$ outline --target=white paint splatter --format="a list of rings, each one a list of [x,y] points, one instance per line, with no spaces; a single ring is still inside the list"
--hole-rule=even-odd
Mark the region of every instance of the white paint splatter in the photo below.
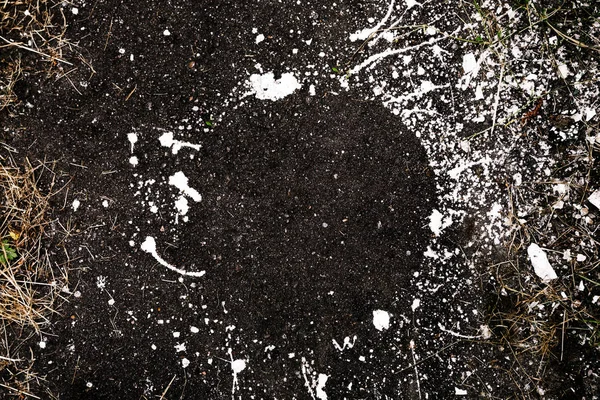
[[[316,389],[316,397],[320,400],[327,400],[328,397],[324,390],[328,377],[326,374],[319,374],[318,377],[318,381]]]
[[[377,310],[373,311],[373,324],[377,330],[381,331],[389,329],[390,321],[390,315],[388,312],[381,310]]]
[[[339,350],[341,352],[347,348],[350,349],[354,347],[357,337],[358,336],[354,335],[352,341],[351,341],[350,337],[345,337],[342,346],[340,346],[338,342],[334,339],[332,339],[333,344],[335,348]]]
[[[378,31],[387,21],[391,15],[394,7],[394,0],[391,0],[386,14],[382,20],[378,24],[372,28],[366,28],[361,31],[357,31],[356,33],[350,35],[350,39],[353,43],[358,40],[365,40],[370,36]]]
[[[191,148],[197,151],[201,149],[201,145],[182,141],[174,139],[174,133],[170,131],[165,131],[159,138],[160,143],[164,147],[168,147],[172,148],[172,153],[177,154],[181,148],[186,147]]]
[[[547,255],[537,244],[533,243],[528,247],[527,251],[530,260],[534,268],[536,275],[541,278],[543,282],[547,282],[558,278],[554,270],[550,264],[548,260]]]
[[[188,186],[188,179],[183,172],[180,171],[169,177],[169,184],[178,188],[181,192],[194,200],[194,201],[199,202],[202,200],[202,196],[194,189]]]
[[[242,359],[238,359],[234,360],[232,354],[232,348],[228,348],[228,353],[231,359],[231,366],[233,379],[232,390],[232,399],[234,399],[235,390],[240,388],[239,387],[238,374],[245,370],[247,361]]]
[[[176,267],[168,263],[158,255],[156,248],[156,243],[154,238],[148,235],[145,240],[141,245],[141,249],[146,252],[152,255],[158,263],[173,271],[185,276],[200,277],[204,275],[205,271],[192,272],[183,270]]]
[[[273,72],[269,72],[262,75],[256,74],[251,75],[249,79],[249,84],[252,90],[247,95],[255,94],[256,98],[263,100],[270,100],[275,101],[283,98],[291,94],[301,87],[301,85],[292,73],[283,73],[280,79],[275,80]]]

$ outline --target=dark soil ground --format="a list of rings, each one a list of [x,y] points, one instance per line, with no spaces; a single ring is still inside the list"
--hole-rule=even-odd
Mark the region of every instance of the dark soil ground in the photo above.
[[[394,399],[449,398],[469,387],[469,397],[512,398],[509,372],[514,366],[494,347],[475,338],[442,337],[431,329],[449,318],[443,298],[455,303],[491,305],[495,298],[483,284],[457,296],[452,286],[445,286],[437,293],[419,293],[411,281],[420,271],[431,234],[428,224],[438,193],[425,151],[416,135],[377,101],[366,101],[354,91],[339,94],[324,90],[312,97],[306,85],[278,102],[247,97],[235,104],[230,97],[255,69],[259,53],[262,68],[280,75],[292,67],[318,58],[319,49],[345,47],[349,32],[357,31],[356,17],[373,9],[370,1],[341,1],[335,6],[318,1],[141,1],[100,0],[84,5],[71,17],[68,35],[87,61],[59,80],[45,80],[38,75],[24,76],[18,93],[26,107],[12,108],[13,116],[3,115],[3,141],[18,150],[17,158],[56,160],[55,171],[68,188],[55,198],[55,217],[68,231],[66,245],[71,261],[70,297],[40,340],[48,344],[42,350],[36,345],[35,371],[46,380],[42,398],[75,399],[119,399],[162,398],[203,399],[243,398],[312,399]],[[173,203],[178,191],[166,183],[169,176],[182,170],[203,201],[191,204],[187,223],[175,215]],[[549,372],[558,397],[586,390],[574,377],[586,373],[563,365]],[[184,277],[163,267],[139,247],[147,236],[155,237],[160,255],[171,264],[190,271],[207,271],[203,278]],[[183,148],[176,154],[158,144],[164,130],[173,131],[185,141],[202,145],[199,151]],[[458,247],[467,243],[474,228],[467,223],[454,228],[444,240]],[[372,322],[374,310],[386,310],[391,316],[390,330],[377,330]],[[431,306],[417,321],[413,315],[416,296]],[[235,375],[232,361],[245,360],[247,367]],[[340,351],[332,341],[342,345],[346,337],[355,345]],[[253,27],[267,37],[258,45]],[[464,375],[464,369],[476,370],[477,380]],[[132,151],[128,133],[139,137]],[[130,164],[132,154],[139,158],[137,167]],[[82,204],[75,211],[71,205],[75,198]],[[150,201],[158,206],[158,213],[150,211]],[[345,60],[330,59],[331,68]],[[456,356],[466,364],[454,366]],[[341,51],[348,61],[353,52]]]

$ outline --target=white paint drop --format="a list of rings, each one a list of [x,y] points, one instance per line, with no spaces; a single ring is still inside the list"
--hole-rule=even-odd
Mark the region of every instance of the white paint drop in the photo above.
[[[72,14],[74,15],[78,15],[79,13],[79,9],[75,7],[74,6],[71,10]]]
[[[257,35],[255,40],[256,44],[258,44],[265,40],[265,36],[262,34],[258,34],[260,35]]]
[[[411,308],[413,312],[418,308],[420,307],[420,299],[414,299],[412,304],[411,307]]]
[[[373,324],[377,330],[381,331],[389,329],[390,321],[390,315],[388,312],[381,310],[377,310],[373,311]]]
[[[47,345],[46,341],[40,341],[38,344],[41,349],[45,349],[46,347],[46,343]]]
[[[137,166],[138,164],[138,158],[135,156],[131,156],[133,157],[130,157],[129,161],[132,166]]]
[[[127,136],[129,141],[131,145],[131,152],[133,153],[135,144],[138,140],[138,137],[136,133],[129,133]]]
[[[80,205],[80,201],[77,199],[75,199],[72,204],[73,211],[77,211],[77,209],[78,209]]]
[[[146,252],[152,255],[158,263],[173,271],[185,276],[200,277],[204,275],[205,271],[192,272],[183,270],[176,267],[168,263],[158,255],[156,248],[156,243],[154,238],[148,235],[145,240],[141,245],[141,249]]]
[[[199,332],[199,328],[198,328],[194,326],[190,326],[190,331],[193,333],[197,333]]]
[[[181,192],[194,200],[194,201],[199,202],[202,200],[202,196],[194,189],[188,186],[188,179],[183,172],[180,171],[169,177],[169,184],[178,188]]]
[[[557,279],[557,275],[552,267],[549,262],[546,254],[537,244],[533,243],[528,247],[528,255],[531,262],[534,268],[534,272],[545,282],[555,279]]]
[[[276,80],[273,72],[269,72],[262,75],[256,74],[251,75],[249,79],[249,83],[251,87],[251,92],[247,94],[255,94],[256,98],[263,100],[270,100],[275,101],[283,98],[291,94],[302,86],[301,85],[291,72],[282,74],[281,78]]]
[[[115,304],[115,300],[114,299],[110,299],[108,302],[108,303],[109,306],[113,306]]]
[[[166,36],[170,36],[171,34],[171,32],[167,29],[166,28],[163,32],[163,35]]]
[[[187,358],[183,358],[181,361],[182,366],[183,368],[187,368],[190,364],[190,362]]]

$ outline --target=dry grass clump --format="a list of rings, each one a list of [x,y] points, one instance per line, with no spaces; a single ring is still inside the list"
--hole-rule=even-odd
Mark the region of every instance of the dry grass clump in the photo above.
[[[0,233],[0,385],[16,395],[29,395],[28,388],[30,381],[37,378],[29,372],[33,358],[29,361],[19,358],[21,345],[32,335],[40,332],[48,322],[48,316],[52,314],[61,290],[67,284],[67,268],[51,264],[49,255],[42,242],[45,237],[45,230],[48,225],[49,200],[53,193],[43,193],[39,187],[40,178],[45,174],[52,174],[43,163],[35,168],[27,161],[23,167],[17,167],[11,158],[3,158],[0,163],[0,208],[1,212]]]
[[[516,360],[537,360],[526,380],[532,382],[532,388],[542,379],[546,365],[553,360],[560,362],[570,359],[569,350],[575,342],[579,346],[598,349],[600,345],[600,249],[597,232],[600,227],[600,211],[587,201],[594,189],[594,171],[597,167],[596,161],[600,131],[599,127],[588,125],[582,133],[585,140],[575,142],[564,149],[565,157],[546,181],[525,182],[518,186],[511,184],[507,185],[510,201],[509,219],[512,227],[512,235],[508,244],[508,261],[495,265],[492,275],[497,284],[498,302],[492,312],[490,324],[502,341],[502,345],[510,349]],[[532,265],[527,255],[527,247],[534,242],[544,249],[559,278],[545,283],[534,273]]]
[[[53,0],[0,0],[0,111],[19,100],[15,90],[15,86],[25,72],[43,72],[50,75],[61,72],[63,65],[72,65],[63,58],[64,51],[71,50],[69,42],[65,38],[65,33],[67,26],[66,19],[61,7],[61,2]]]

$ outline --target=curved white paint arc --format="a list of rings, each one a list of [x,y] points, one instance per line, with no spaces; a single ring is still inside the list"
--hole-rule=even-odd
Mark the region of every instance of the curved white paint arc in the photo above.
[[[150,254],[155,258],[157,262],[169,269],[182,275],[196,277],[202,277],[205,273],[205,271],[192,272],[183,270],[176,267],[170,264],[160,257],[157,252],[156,247],[156,243],[155,239],[151,236],[147,236],[145,240],[141,245],[141,249],[146,252]]]

